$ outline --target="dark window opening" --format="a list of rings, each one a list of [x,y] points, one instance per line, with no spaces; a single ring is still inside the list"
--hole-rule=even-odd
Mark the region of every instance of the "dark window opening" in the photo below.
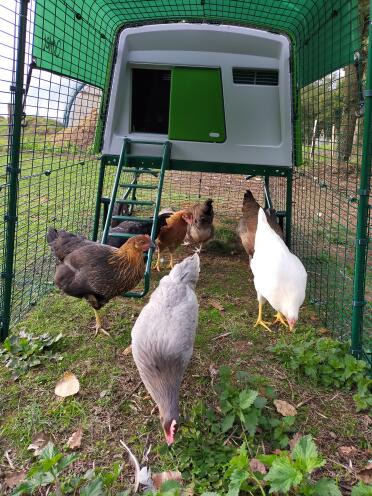
[[[168,134],[170,92],[171,70],[145,69],[132,69],[132,115],[131,132],[140,132],[164,134]]]

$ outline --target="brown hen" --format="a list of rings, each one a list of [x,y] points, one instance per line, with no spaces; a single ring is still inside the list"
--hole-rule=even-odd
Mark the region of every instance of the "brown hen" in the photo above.
[[[134,288],[141,280],[145,271],[144,252],[156,247],[148,235],[140,235],[132,237],[119,249],[87,240],[80,236],[50,228],[46,238],[52,251],[59,260],[54,279],[56,285],[67,295],[86,299],[93,308],[96,320],[96,334],[100,331],[108,334],[102,327],[98,310],[113,298],[118,296]]]
[[[192,223],[193,217],[190,210],[181,210],[171,215],[166,221],[166,225],[161,228],[157,240],[158,257],[155,268],[160,272],[160,257],[162,252],[168,249],[170,253],[170,259],[169,268],[173,268],[173,253],[181,244],[183,242],[187,232],[187,226]]]
[[[238,233],[244,248],[250,258],[253,257],[258,218],[258,214],[260,206],[254,197],[251,191],[248,189],[244,195],[242,210],[244,216],[240,218],[238,226]],[[268,222],[271,228],[283,239],[283,230],[277,222],[274,208],[266,211],[265,212]]]
[[[213,238],[214,233],[213,218],[214,220],[213,199],[208,199],[203,203],[198,203],[191,207],[191,210],[193,217],[192,223],[187,226],[187,233],[185,239],[185,244],[199,243],[201,248],[203,244]]]

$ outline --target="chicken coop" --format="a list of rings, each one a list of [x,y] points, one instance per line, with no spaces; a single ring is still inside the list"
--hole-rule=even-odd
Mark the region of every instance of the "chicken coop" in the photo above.
[[[213,198],[216,218],[227,220],[234,231],[246,189],[251,189],[260,204],[275,208],[291,249],[302,259],[309,276],[307,299],[335,338],[350,342],[353,355],[371,360],[372,322],[369,308],[372,291],[371,264],[368,258],[370,219],[369,197],[372,150],[372,3],[368,0],[65,0],[13,0],[1,5],[0,156],[2,167],[0,200],[4,221],[0,236],[2,258],[0,317],[1,339],[52,286],[54,264],[44,237],[50,225],[89,236],[92,240],[105,240],[116,200],[129,204],[125,217],[157,214],[161,207],[181,208],[200,199]]]

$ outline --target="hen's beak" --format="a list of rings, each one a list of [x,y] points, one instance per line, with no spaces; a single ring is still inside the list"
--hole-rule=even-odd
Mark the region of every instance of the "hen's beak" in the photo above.
[[[155,243],[151,240],[150,241],[149,246],[149,250],[150,248],[154,250],[156,249],[156,247]]]

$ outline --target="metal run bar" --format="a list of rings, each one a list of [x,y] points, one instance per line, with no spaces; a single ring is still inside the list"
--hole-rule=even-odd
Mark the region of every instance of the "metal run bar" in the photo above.
[[[352,353],[356,358],[361,358],[363,354],[363,319],[365,304],[365,280],[367,263],[368,243],[368,222],[369,194],[372,154],[372,49],[372,1],[370,7],[369,39],[368,48],[367,72],[365,98],[364,127],[362,157],[359,190],[359,200],[357,216],[357,229],[355,249],[354,281],[353,290],[352,315],[351,348]]]
[[[21,141],[22,129],[23,107],[24,83],[24,71],[26,40],[27,20],[28,0],[21,0],[20,5],[17,56],[15,84],[11,88],[14,103],[11,122],[13,126],[11,135],[10,158],[10,165],[7,169],[7,177],[9,182],[8,207],[7,212],[4,217],[6,224],[6,236],[5,259],[4,270],[1,275],[4,288],[3,305],[0,326],[0,340],[4,340],[8,334],[10,321],[14,259],[15,237],[17,218],[17,206]]]

